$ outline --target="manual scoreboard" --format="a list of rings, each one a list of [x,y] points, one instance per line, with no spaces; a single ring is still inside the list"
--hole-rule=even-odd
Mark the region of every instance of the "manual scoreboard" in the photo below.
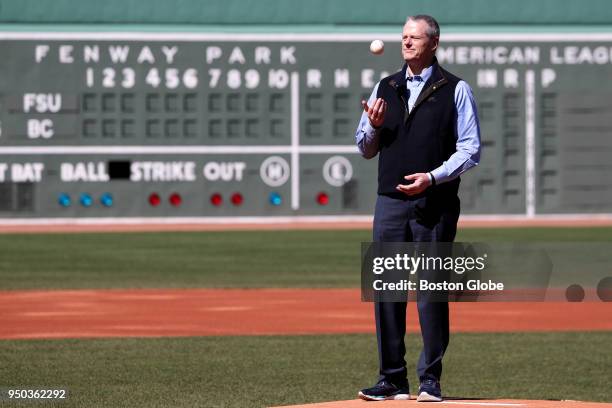
[[[354,135],[361,111],[360,100],[368,97],[377,80],[401,68],[399,35],[304,34],[102,33],[0,33],[0,218],[288,216],[297,215],[371,215],[376,191],[376,160],[363,160],[354,145]],[[463,177],[461,197],[464,214],[604,213],[612,211],[609,156],[612,146],[609,107],[612,37],[603,35],[573,39],[569,36],[465,35],[444,36],[437,56],[444,67],[467,81],[474,90],[480,115],[483,147],[481,164]],[[383,57],[368,53],[369,41],[376,36],[388,43]]]

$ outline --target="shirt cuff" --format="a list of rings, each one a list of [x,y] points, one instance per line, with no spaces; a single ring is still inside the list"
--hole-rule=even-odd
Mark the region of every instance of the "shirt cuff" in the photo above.
[[[436,182],[436,184],[440,184],[449,181],[447,172],[443,165],[439,167],[430,172]]]
[[[375,135],[378,131],[379,129],[372,126],[369,120],[366,120],[366,122],[364,126],[363,127],[363,132],[367,135]]]

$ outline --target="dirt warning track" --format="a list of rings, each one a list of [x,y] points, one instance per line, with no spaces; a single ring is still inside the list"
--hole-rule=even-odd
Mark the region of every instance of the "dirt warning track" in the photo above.
[[[359,289],[147,289],[140,290],[122,289],[116,290],[6,291],[0,293],[0,338],[7,339],[186,336],[237,335],[281,335],[353,333],[374,333],[373,304],[361,302]],[[612,303],[595,302],[573,303],[542,303],[451,303],[451,331],[457,332],[573,331],[612,330]],[[418,332],[418,320],[415,304],[410,304],[408,316],[408,331]]]

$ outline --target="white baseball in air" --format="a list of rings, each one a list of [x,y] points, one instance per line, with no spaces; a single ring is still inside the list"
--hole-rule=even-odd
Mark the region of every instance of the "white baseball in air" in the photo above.
[[[379,55],[383,54],[384,50],[384,42],[381,40],[375,40],[371,42],[370,46],[370,50],[373,54],[378,55]]]

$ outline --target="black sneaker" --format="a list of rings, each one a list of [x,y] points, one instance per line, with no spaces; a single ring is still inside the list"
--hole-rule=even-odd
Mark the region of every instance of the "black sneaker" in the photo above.
[[[359,398],[368,401],[397,400],[406,400],[410,399],[408,386],[397,387],[397,386],[387,381],[383,380],[372,387],[361,390],[358,394]]]
[[[442,401],[442,395],[440,385],[438,381],[430,379],[426,379],[421,382],[419,389],[419,392],[417,398],[417,402],[438,402]]]

